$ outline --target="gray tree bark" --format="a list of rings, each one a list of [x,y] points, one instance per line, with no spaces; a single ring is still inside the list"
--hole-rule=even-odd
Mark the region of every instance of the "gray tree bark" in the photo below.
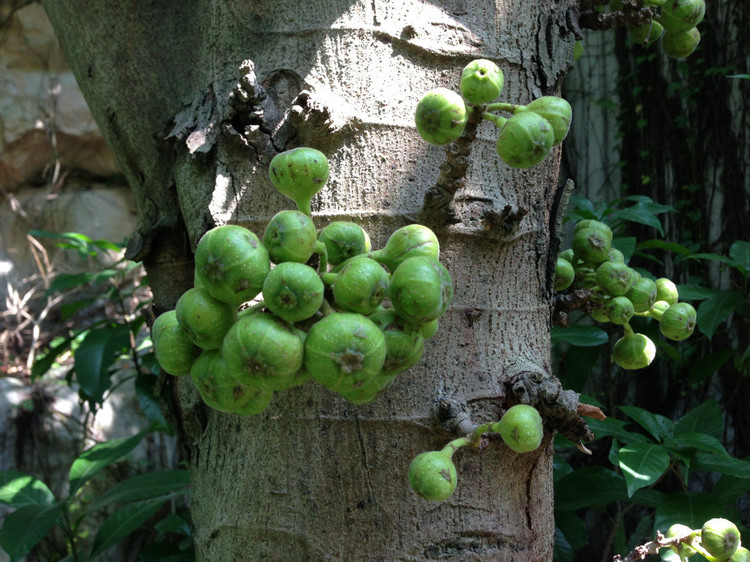
[[[317,2],[204,0],[176,2],[49,0],[44,3],[99,125],[120,160],[138,202],[139,225],[129,245],[130,257],[144,260],[154,292],[156,313],[169,309],[192,282],[192,250],[202,233],[218,223],[240,223],[260,234],[273,214],[292,205],[271,186],[266,167],[275,153],[293,146],[310,145],[328,154],[332,173],[327,186],[313,201],[313,214],[319,228],[333,220],[358,220],[379,248],[398,226],[423,221],[439,234],[442,260],[452,274],[456,295],[435,336],[427,342],[424,359],[369,406],[354,406],[312,383],[276,395],[268,411],[246,419],[204,408],[186,377],[173,380],[179,421],[193,478],[192,511],[198,560],[417,560],[430,559],[528,561],[551,560],[554,536],[551,438],[556,428],[580,433],[576,396],[563,392],[550,370],[549,341],[551,291],[550,256],[555,256],[554,227],[562,192],[558,184],[559,149],[531,171],[514,171],[500,162],[495,153],[495,129],[486,122],[478,126],[470,157],[427,145],[417,136],[412,116],[421,94],[440,85],[456,90],[461,68],[475,57],[496,60],[506,74],[502,100],[520,104],[557,91],[571,61],[574,38],[567,24],[569,3],[556,0],[437,1],[391,0]],[[518,456],[493,437],[482,451],[462,449],[456,456],[460,484],[446,503],[428,503],[410,491],[405,472],[417,453],[438,448],[472,425],[498,419],[505,408],[518,401],[536,404],[546,420],[547,437],[538,451]]]

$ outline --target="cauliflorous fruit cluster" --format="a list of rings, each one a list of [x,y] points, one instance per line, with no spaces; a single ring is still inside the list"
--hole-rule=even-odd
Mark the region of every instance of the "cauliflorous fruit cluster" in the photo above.
[[[482,117],[498,126],[497,153],[506,164],[515,168],[528,168],[540,163],[553,147],[561,143],[568,133],[572,116],[570,104],[564,99],[552,96],[546,96],[533,100],[529,105],[515,105],[507,103],[491,103],[501,94],[504,84],[503,71],[493,62],[482,58],[471,62],[463,70],[460,82],[461,95],[446,88],[437,88],[426,93],[418,103],[415,116],[416,127],[421,137],[431,144],[441,146],[451,143],[463,135],[470,113],[478,111]],[[495,111],[510,113],[508,118],[491,113]]]
[[[685,58],[694,52],[700,42],[701,36],[696,26],[703,20],[705,13],[705,0],[642,0],[643,6],[650,6],[658,8],[657,16],[643,24],[629,28],[629,35],[634,42],[644,45],[650,45],[661,38],[662,49],[670,58]],[[611,0],[610,6],[614,9],[619,9],[623,6],[621,0]]]
[[[624,336],[615,343],[612,359],[624,369],[638,369],[646,367],[653,361],[656,351],[653,341],[644,334],[635,333],[628,323],[635,315],[657,319],[661,333],[667,338],[676,341],[684,340],[692,334],[696,325],[697,315],[695,309],[687,302],[680,302],[677,288],[671,280],[664,278],[654,280],[644,277],[624,263],[624,256],[612,243],[612,230],[605,224],[595,220],[582,220],[575,225],[571,248],[560,253],[557,259],[554,289],[559,293],[571,287],[575,289],[583,288],[591,291],[591,300],[594,305],[590,313],[594,320],[604,323],[608,322],[623,326]]]
[[[240,225],[224,225],[206,232],[197,245],[195,256],[195,286],[180,297],[174,310],[158,316],[151,330],[157,359],[165,372],[178,376],[189,373],[207,406],[245,416],[260,413],[268,406],[274,392],[298,386],[311,379],[355,404],[370,403],[395,376],[416,364],[422,357],[425,339],[431,337],[454,295],[451,276],[439,260],[439,242],[432,230],[416,223],[396,230],[382,249],[372,250],[368,234],[356,223],[339,221],[330,223],[318,233],[310,213],[310,200],[326,183],[329,171],[326,156],[313,148],[298,148],[278,154],[269,165],[271,182],[297,205],[297,210],[282,210],[269,221],[262,238]],[[238,312],[242,305],[258,298],[263,299]]]
[[[461,447],[469,445],[478,445],[480,437],[487,432],[499,434],[507,446],[517,453],[527,453],[540,447],[544,432],[541,416],[534,407],[524,404],[518,404],[509,408],[499,421],[481,425],[470,435],[452,441],[439,451],[430,451],[421,453],[412,460],[408,472],[408,479],[413,491],[426,500],[435,501],[444,501],[454,493],[457,485],[457,470],[452,459],[453,454]]]
[[[741,533],[735,524],[725,518],[714,518],[705,522],[701,529],[694,530],[684,524],[676,524],[671,526],[666,533],[666,538],[680,538],[680,542],[675,545],[670,545],[669,548],[679,555],[683,561],[699,553],[708,561],[750,562],[750,550],[741,546]]]

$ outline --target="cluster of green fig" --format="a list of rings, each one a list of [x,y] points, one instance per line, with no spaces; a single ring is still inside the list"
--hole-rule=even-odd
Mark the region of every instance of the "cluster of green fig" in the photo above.
[[[750,550],[741,546],[741,535],[736,525],[727,519],[721,518],[714,518],[705,522],[701,529],[694,530],[685,525],[679,524],[672,525],[665,536],[669,538],[681,538],[678,544],[669,546],[683,561],[699,553],[710,562],[726,561],[733,562],[750,562]]]
[[[659,8],[657,16],[644,24],[629,28],[629,35],[634,42],[645,45],[649,45],[661,38],[662,49],[670,58],[685,58],[694,52],[700,42],[701,36],[696,26],[703,20],[706,8],[704,0],[640,0],[644,6],[651,6]],[[611,0],[610,6],[614,9],[622,9],[622,0]]]
[[[644,368],[652,362],[656,353],[656,347],[648,336],[633,331],[629,323],[634,316],[650,317],[658,320],[660,332],[667,338],[674,341],[684,340],[692,334],[697,320],[697,313],[689,303],[679,301],[679,295],[676,285],[667,278],[652,279],[644,277],[626,264],[622,252],[612,245],[612,231],[606,224],[593,220],[582,220],[575,225],[571,247],[560,253],[557,259],[554,289],[557,293],[569,289],[588,289],[591,294],[591,316],[594,320],[623,326],[624,336],[615,343],[612,358],[622,368],[631,370]]]
[[[328,159],[316,149],[303,147],[280,153],[270,162],[269,175],[277,189],[296,203],[297,210],[281,210],[269,222],[261,239],[242,225],[223,225],[206,232],[195,248],[195,285],[181,296],[174,309],[158,316],[151,330],[156,356],[163,370],[173,375],[189,374],[206,404],[215,409],[248,416],[264,411],[274,392],[298,386],[311,379],[355,404],[369,403],[399,373],[415,365],[422,357],[425,339],[434,335],[440,317],[451,303],[453,292],[451,276],[439,260],[439,240],[429,228],[415,223],[396,230],[382,249],[372,250],[369,235],[355,222],[335,221],[318,231],[311,216],[310,200],[328,180]]]
[[[543,436],[543,423],[540,415],[534,407],[524,404],[518,404],[509,408],[497,422],[491,422],[481,425],[470,435],[451,441],[442,450],[419,453],[412,461],[408,471],[408,479],[413,491],[426,500],[435,501],[444,501],[454,493],[457,485],[457,470],[452,459],[453,455],[459,448],[469,445],[477,446],[482,435],[489,432],[499,434],[509,448],[518,453],[525,453],[535,450],[540,446]]]
[[[425,141],[438,146],[449,144],[463,135],[471,112],[478,112],[482,118],[498,125],[497,153],[504,162],[513,168],[529,168],[541,162],[551,149],[562,142],[569,130],[572,114],[570,104],[564,99],[553,96],[543,96],[526,105],[515,105],[507,103],[491,103],[501,94],[504,84],[503,71],[494,62],[484,59],[471,61],[463,70],[460,81],[461,94],[442,87],[431,90],[422,97],[416,108],[415,121],[418,132]],[[510,113],[508,118],[491,113],[495,111]]]

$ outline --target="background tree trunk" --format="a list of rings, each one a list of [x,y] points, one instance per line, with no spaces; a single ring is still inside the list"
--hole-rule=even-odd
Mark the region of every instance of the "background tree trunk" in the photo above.
[[[461,68],[473,58],[493,58],[505,72],[504,102],[526,103],[541,95],[556,93],[572,58],[573,38],[566,24],[568,3],[554,0],[320,2],[303,5],[289,1],[85,2],[44,2],[96,120],[118,157],[137,199],[140,224],[129,245],[130,258],[144,260],[154,292],[156,314],[171,307],[192,282],[192,250],[203,231],[226,222],[244,224],[259,234],[276,211],[293,206],[269,183],[266,166],[275,153],[297,145],[313,146],[328,154],[332,174],[327,186],[312,202],[318,228],[333,220],[358,220],[380,248],[393,230],[411,222],[426,222],[441,238],[441,258],[454,278],[455,298],[436,335],[427,342],[424,359],[369,406],[354,406],[313,383],[277,394],[267,412],[246,419],[204,408],[186,377],[174,380],[178,417],[193,478],[192,511],[199,560],[362,560],[473,559],[515,561],[552,560],[553,536],[551,438],[555,424],[575,412],[575,396],[563,393],[550,371],[549,345],[550,287],[549,258],[556,250],[551,231],[557,210],[559,150],[531,171],[512,171],[495,154],[495,129],[480,123],[467,171],[447,211],[422,212],[423,203],[447,197],[435,186],[440,170],[449,177],[456,156],[423,142],[414,131],[413,111],[422,94],[438,85],[456,89]],[[516,456],[496,438],[483,450],[457,453],[459,484],[456,494],[443,504],[427,503],[411,492],[405,475],[410,461],[419,452],[440,448],[453,437],[435,412],[466,411],[474,424],[499,418],[504,408],[519,400],[538,405],[547,420],[548,435],[538,452]]]

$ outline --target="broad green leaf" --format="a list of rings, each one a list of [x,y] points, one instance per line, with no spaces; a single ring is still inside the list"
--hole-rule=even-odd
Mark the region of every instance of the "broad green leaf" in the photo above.
[[[705,260],[710,261],[714,261],[727,264],[731,264],[732,260],[726,256],[718,254],[710,253],[695,253],[685,257],[685,259]]]
[[[696,453],[692,468],[696,470],[710,472],[717,472],[729,476],[739,478],[750,479],[750,462],[738,459],[724,454],[720,454],[700,451]]]
[[[82,453],[73,463],[70,470],[70,497],[98,472],[110,464],[123,457],[135,448],[143,438],[146,432],[141,432],[129,438],[112,439],[95,445]]]
[[[650,433],[658,442],[672,434],[673,422],[665,417],[634,406],[621,406],[618,408],[635,421]]]
[[[62,292],[90,283],[96,284],[109,279],[118,274],[118,271],[114,269],[99,270],[101,271],[88,272],[77,274],[68,274],[62,273],[57,275],[50,285],[50,286],[44,294],[45,297],[57,292]]]
[[[171,426],[164,416],[160,402],[164,400],[154,396],[154,389],[157,378],[155,375],[147,375],[141,374],[136,379],[135,384],[136,396],[140,407],[144,414],[155,430],[162,431],[173,436],[173,430]],[[152,353],[147,356],[156,359]],[[140,364],[145,365],[145,361]]]
[[[711,494],[688,492],[676,492],[665,495],[662,501],[656,509],[654,527],[664,533],[673,523],[681,523],[693,529],[701,528],[704,522],[714,517],[726,517],[726,507],[718,504]]]
[[[84,395],[94,403],[101,403],[103,395],[110,387],[109,369],[116,358],[128,345],[130,340],[130,332],[127,325],[116,325],[97,329],[91,330],[81,342],[74,355],[74,368],[77,380]]]
[[[721,439],[723,428],[723,417],[721,408],[718,402],[713,399],[708,399],[686,414],[675,423],[674,430],[675,437],[686,434],[705,433],[713,437],[718,440]]]
[[[680,301],[689,301],[706,299],[714,296],[719,293],[719,291],[697,285],[677,285]]]
[[[663,446],[668,449],[676,451],[680,451],[688,449],[693,449],[711,452],[724,456],[728,455],[724,447],[719,440],[705,433],[684,433],[668,439],[664,441]]]
[[[182,517],[175,513],[171,513],[165,517],[154,525],[155,530],[157,530],[159,534],[159,538],[161,538],[168,533],[172,533],[182,535],[189,537],[192,535],[190,524]]]
[[[631,499],[632,502],[646,507],[655,508],[660,504],[665,494],[655,489],[641,488],[634,493]]]
[[[574,550],[567,539],[563,531],[556,525],[555,532],[553,559],[557,562],[574,562]]]
[[[634,237],[617,237],[613,239],[612,246],[621,251],[627,264],[635,252],[637,244],[637,239]]]
[[[563,532],[568,541],[574,549],[579,549],[588,544],[589,536],[583,521],[575,512],[567,510],[568,511],[556,511],[555,516],[555,523]]]
[[[644,434],[629,431],[623,428],[628,423],[612,417],[608,417],[604,420],[599,420],[591,418],[587,420],[587,424],[597,439],[605,437],[613,437],[627,443],[636,441],[641,442],[649,441]]]
[[[726,77],[730,78],[745,79],[750,79],[750,74],[737,74],[735,75],[729,75]]]
[[[93,507],[97,509],[110,504],[120,502],[131,502],[163,496],[184,490],[190,483],[189,471],[185,470],[164,471],[150,472],[131,477],[119,483],[106,491],[93,502]]]
[[[669,453],[661,446],[654,444],[634,442],[621,448],[618,454],[618,462],[627,484],[628,496],[631,497],[636,490],[654,484],[668,468],[670,460]]]
[[[732,265],[742,270],[746,273],[750,270],[750,242],[746,241],[735,241],[730,248],[729,255],[732,259]]]
[[[655,228],[663,237],[663,228],[660,220],[656,215],[672,209],[668,207],[651,203],[639,202],[632,206],[624,209],[616,210],[613,214],[613,218],[619,219],[646,225]]]
[[[567,328],[556,326],[551,330],[551,338],[553,343],[565,342],[578,347],[589,347],[601,345],[609,341],[609,337],[606,331],[593,326],[578,325],[574,325]]]
[[[6,516],[0,529],[0,547],[5,550],[9,557],[11,562],[16,562],[28,553],[50,530],[57,522],[63,507],[62,503],[50,505],[43,504],[27,505],[19,508]]]
[[[715,373],[725,364],[734,357],[736,352],[730,349],[718,350],[704,355],[694,362],[689,371],[688,382],[693,383],[701,382]]]
[[[43,356],[37,358],[33,364],[31,374],[32,380],[35,380],[47,373],[57,360],[59,356],[66,352],[70,349],[71,345],[75,338],[75,336],[70,336],[58,342],[47,350]]]
[[[725,321],[733,311],[744,305],[745,299],[738,291],[723,291],[703,301],[697,309],[698,316],[697,321],[697,326],[701,332],[711,339],[719,325]]]
[[[637,243],[637,250],[643,250],[658,249],[673,252],[682,255],[689,255],[693,253],[693,251],[685,246],[677,243],[669,242],[659,239],[651,239]]]
[[[167,542],[150,542],[143,547],[139,552],[139,557],[138,562],[195,562],[195,557],[192,548],[183,542],[179,543]]]
[[[750,492],[750,479],[746,478],[739,478],[726,475],[722,475],[714,487],[711,492],[713,496],[717,497],[718,501],[729,504],[733,503],[741,497]]]
[[[594,505],[603,505],[622,500],[626,500],[628,497],[625,479],[621,476],[612,471],[600,466],[594,466],[576,469],[570,474],[562,477],[555,484],[555,508],[562,510],[575,510]]]
[[[55,499],[53,494],[44,482],[32,476],[19,471],[11,470],[0,472],[0,502],[5,504],[11,507],[18,508],[28,505],[34,505],[39,504],[46,505],[50,505],[54,503]]]
[[[553,458],[553,479],[556,481],[561,477],[570,473],[574,470],[569,463],[564,460],[561,456],[555,455]]]
[[[167,498],[161,497],[142,501],[137,503],[129,504],[119,509],[115,513],[102,523],[95,537],[91,554],[92,559],[114,545],[121,541],[155,515],[158,510],[166,503]]]

